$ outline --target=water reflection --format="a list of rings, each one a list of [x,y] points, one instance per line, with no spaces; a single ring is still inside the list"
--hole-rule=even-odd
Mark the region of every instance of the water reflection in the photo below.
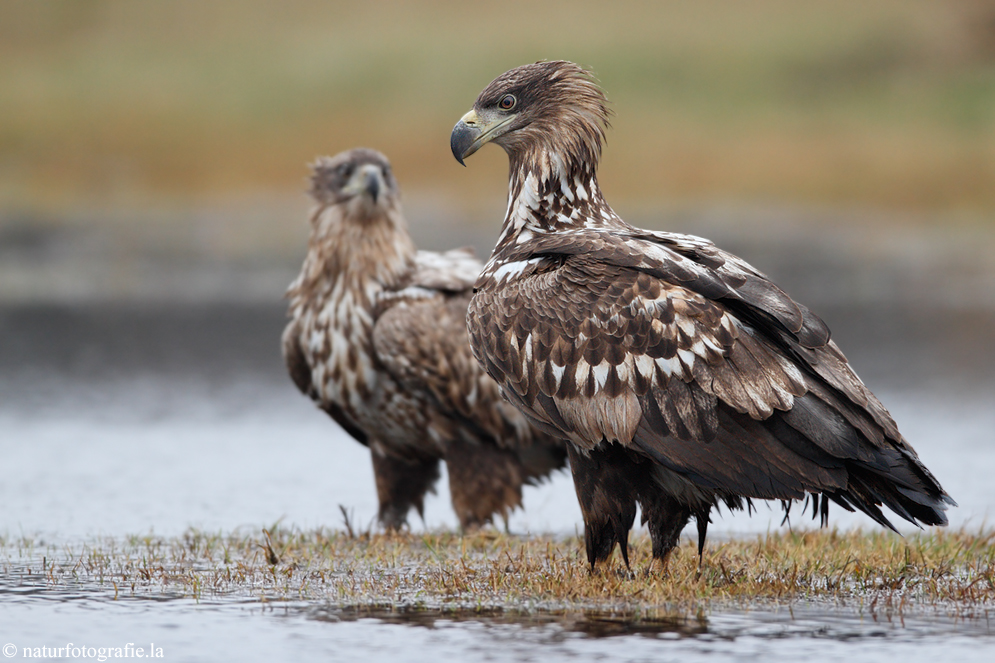
[[[433,629],[452,624],[473,623],[491,626],[514,625],[521,628],[578,633],[589,637],[601,638],[633,635],[695,637],[709,632],[708,621],[703,612],[690,619],[683,611],[667,614],[657,611],[641,614],[612,614],[593,611],[516,611],[484,608],[465,611],[399,607],[339,607],[331,605],[309,609],[308,615],[311,619],[336,623],[372,619],[380,623]]]
[[[553,640],[572,634],[593,638],[612,638],[638,636],[661,639],[693,638],[706,641],[717,639],[732,640],[745,637],[769,639],[794,638],[821,638],[844,641],[868,638],[914,639],[956,634],[974,637],[995,637],[995,627],[990,623],[987,609],[974,618],[953,618],[941,613],[907,615],[803,602],[779,607],[713,611],[700,608],[694,616],[678,611],[668,614],[664,611],[633,614],[604,613],[596,611],[516,611],[483,609],[463,611],[397,607],[338,607],[333,605],[309,608],[308,617],[317,621],[335,623],[371,620],[380,624],[432,629],[464,625],[478,625],[489,628],[510,626],[540,633]]]

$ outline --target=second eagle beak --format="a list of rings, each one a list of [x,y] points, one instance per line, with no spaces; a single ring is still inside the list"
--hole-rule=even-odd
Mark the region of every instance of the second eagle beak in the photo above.
[[[375,204],[378,200],[380,189],[380,179],[379,172],[375,171],[369,171],[365,173],[365,190],[371,197]]]
[[[373,164],[365,164],[358,168],[352,175],[342,189],[342,194],[347,197],[359,196],[365,194],[376,204],[386,188],[379,167]]]

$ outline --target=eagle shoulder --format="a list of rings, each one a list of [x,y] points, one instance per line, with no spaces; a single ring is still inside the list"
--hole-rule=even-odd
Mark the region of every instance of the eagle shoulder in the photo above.
[[[419,250],[415,257],[415,267],[411,281],[412,285],[440,291],[459,292],[472,288],[483,266],[470,246],[441,252]]]

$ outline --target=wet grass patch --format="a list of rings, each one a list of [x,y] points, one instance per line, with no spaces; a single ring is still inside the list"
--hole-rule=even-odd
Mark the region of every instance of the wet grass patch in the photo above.
[[[514,536],[489,530],[466,535],[444,532],[391,535],[339,530],[301,530],[276,527],[259,532],[211,533],[192,530],[176,538],[141,536],[89,540],[75,545],[55,546],[23,537],[0,539],[0,594],[59,599],[77,597],[105,600],[188,598],[207,603],[292,603],[310,608],[318,619],[393,618],[408,621],[419,618],[486,616],[491,619],[581,621],[584,628],[609,631],[644,627],[684,632],[711,610],[783,607],[817,604],[850,609],[877,618],[929,613],[950,617],[986,619],[995,605],[995,531],[937,531],[904,538],[886,532],[792,531],[709,542],[700,566],[694,542],[684,542],[664,567],[651,561],[649,540],[641,533],[633,536],[630,571],[617,556],[592,574],[585,559],[582,541],[574,537]]]

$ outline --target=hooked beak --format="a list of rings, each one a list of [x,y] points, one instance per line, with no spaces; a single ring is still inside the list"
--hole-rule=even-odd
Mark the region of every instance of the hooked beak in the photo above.
[[[374,203],[377,202],[380,189],[380,178],[378,172],[365,172],[365,190],[372,198]]]
[[[465,166],[464,159],[477,151],[485,144],[505,133],[501,130],[517,117],[514,115],[503,117],[487,122],[483,121],[475,110],[471,110],[458,121],[451,134],[451,148],[454,156],[459,163]]]
[[[368,164],[357,169],[346,186],[343,188],[343,192],[352,196],[359,195],[364,193],[370,196],[375,205],[378,201],[379,195],[383,188],[383,183],[381,178],[380,169],[376,165]]]

